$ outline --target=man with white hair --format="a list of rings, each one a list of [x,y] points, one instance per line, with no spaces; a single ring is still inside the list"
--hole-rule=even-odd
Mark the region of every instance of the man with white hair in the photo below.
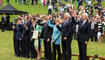
[[[63,60],[71,60],[71,53],[72,55],[71,50],[71,45],[73,34],[73,24],[71,19],[70,21],[70,14],[69,13],[65,13],[64,15],[64,19],[62,25],[61,23],[61,27],[60,28],[59,23],[57,27],[62,33],[62,46],[63,56]]]
[[[83,19],[82,17],[82,22],[79,22],[79,27],[77,35],[78,44],[79,48],[80,60],[87,60],[87,46],[89,38],[89,29],[90,31],[89,24],[87,18],[88,18],[88,14],[84,13],[82,15]]]

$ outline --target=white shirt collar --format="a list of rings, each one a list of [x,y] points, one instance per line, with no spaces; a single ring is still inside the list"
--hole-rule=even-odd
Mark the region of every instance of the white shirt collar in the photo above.
[[[85,22],[88,20],[84,20],[86,21],[83,21],[83,24],[85,24]]]

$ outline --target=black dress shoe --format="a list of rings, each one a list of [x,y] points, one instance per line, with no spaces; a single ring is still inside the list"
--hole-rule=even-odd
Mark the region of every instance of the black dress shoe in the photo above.
[[[26,56],[26,58],[31,58],[28,56]]]
[[[35,59],[35,57],[30,57],[33,59]]]
[[[16,57],[20,57],[20,55],[15,55]]]

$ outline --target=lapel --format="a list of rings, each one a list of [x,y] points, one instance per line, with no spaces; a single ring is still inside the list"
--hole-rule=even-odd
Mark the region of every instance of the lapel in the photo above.
[[[67,20],[63,22],[62,26],[65,27],[69,22],[69,20]]]
[[[79,31],[82,27],[82,25],[83,21],[81,20],[79,24]]]
[[[47,25],[47,22],[45,22],[43,26],[45,29]]]
[[[88,20],[84,23],[83,27],[82,24],[80,30],[83,29],[84,29],[88,22]]]

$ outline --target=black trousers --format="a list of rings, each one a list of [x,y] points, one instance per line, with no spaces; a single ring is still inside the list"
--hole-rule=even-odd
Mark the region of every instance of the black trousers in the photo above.
[[[94,39],[94,29],[91,29],[91,41],[95,40]]]
[[[71,60],[72,53],[71,52],[71,40],[62,40],[62,46],[63,56],[63,60]]]
[[[44,46],[45,56],[45,60],[51,60],[51,41],[49,42],[46,41],[48,40],[44,40]]]
[[[80,59],[81,60],[87,60],[87,45],[84,43],[78,42],[79,49]]]
[[[34,45],[34,38],[30,43],[30,48],[31,58],[35,58],[37,54],[36,55],[36,51]]]
[[[20,41],[18,40],[14,40],[14,47],[15,55],[19,57],[21,52],[20,49]]]
[[[3,23],[1,29],[3,33],[5,30],[5,23],[4,25]]]
[[[54,44],[53,45],[53,60],[56,60],[56,50],[58,54],[58,60],[60,60],[61,53],[60,49],[60,45]]]
[[[25,51],[26,57],[30,58],[29,57],[30,49],[30,43],[29,39],[25,39]]]
[[[98,38],[97,37],[97,32],[94,32],[94,36],[96,43],[97,41]]]
[[[74,34],[74,39],[77,40],[77,35],[75,30],[74,29],[74,33],[73,36]]]
[[[25,40],[24,38],[21,42],[21,53],[22,57],[25,57],[26,55],[26,49]]]

